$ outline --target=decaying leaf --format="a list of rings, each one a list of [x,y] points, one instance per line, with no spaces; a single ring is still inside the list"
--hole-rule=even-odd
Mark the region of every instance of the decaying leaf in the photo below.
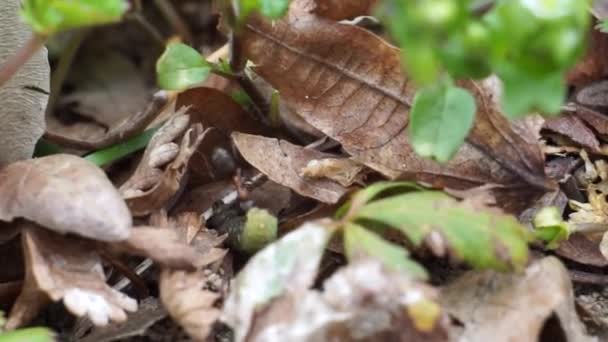
[[[583,325],[578,318],[575,310],[571,283],[566,269],[559,260],[553,257],[547,257],[530,265],[523,274],[505,274],[493,272],[475,273],[467,273],[452,283],[444,287],[441,292],[441,302],[451,316],[461,322],[462,326],[451,326],[454,341],[538,341],[545,324],[549,324],[554,316],[561,329],[554,326],[550,329],[560,329],[567,341],[577,342],[594,341],[586,335]]]
[[[14,163],[0,171],[0,220],[7,221],[22,218],[35,222],[44,227],[60,233],[73,233],[96,240],[109,241],[120,241],[129,237],[132,221],[131,215],[123,199],[102,170],[90,162],[76,156],[64,154],[50,156]]]
[[[307,223],[298,229],[284,236],[279,240],[263,249],[251,258],[243,271],[238,274],[229,295],[224,304],[222,319],[235,329],[235,336],[237,341],[243,341],[250,332],[255,317],[256,311],[287,292],[296,293],[307,290],[313,284],[321,258],[322,254],[331,235],[331,230],[319,223]]]
[[[370,14],[372,9],[378,1],[376,0],[317,0],[315,2],[316,6],[313,11],[313,13],[326,18],[334,20],[339,20],[350,19],[359,16]]]
[[[0,109],[0,166],[19,160],[30,158],[33,153],[35,144],[42,135],[45,127],[44,114],[48,98],[50,73],[46,49],[42,48],[6,83],[0,89],[0,101],[2,105]],[[0,64],[16,53],[31,35],[31,30],[21,19],[19,13],[21,1],[17,0],[4,0],[0,5],[0,39],[2,43],[0,47]]]
[[[129,180],[119,188],[134,216],[145,216],[166,206],[171,199],[178,191],[182,184],[183,177],[187,169],[189,160],[200,144],[205,134],[201,124],[195,124],[188,128],[190,118],[185,113],[188,109],[184,107],[175,113],[154,135],[150,141],[142,159],[139,165]],[[181,137],[181,143],[176,143]]]
[[[327,178],[335,181],[345,187],[349,187],[355,183],[362,183],[363,179],[365,175],[363,171],[365,167],[361,164],[348,158],[326,158],[324,159],[315,159],[308,162],[305,167],[301,169],[300,174],[305,177],[316,179],[321,178]]]
[[[327,179],[309,179],[301,176],[300,170],[306,167],[310,161],[335,157],[329,154],[291,144],[287,141],[240,133],[233,133],[232,137],[239,151],[247,161],[275,182],[288,187],[302,195],[313,198],[325,203],[336,203],[348,190],[338,183]]]
[[[106,325],[110,321],[124,321],[127,317],[125,311],[135,311],[138,303],[133,299],[109,287],[105,282],[105,277],[100,258],[90,243],[84,240],[72,239],[50,232],[30,224],[22,233],[22,240],[26,262],[26,277],[22,291],[11,311],[7,325],[7,329],[13,329],[30,321],[47,302],[63,300],[64,304],[69,311],[77,316],[86,316],[96,325]]]
[[[584,122],[578,117],[574,115],[563,115],[559,117],[547,119],[544,124],[543,128],[560,134],[568,138],[577,144],[585,148],[590,152],[594,152],[596,153],[600,151],[600,144],[592,130],[584,124]]]
[[[399,50],[389,45],[369,32],[355,26],[336,23],[311,15],[300,7],[299,1],[295,1],[286,17],[282,20],[270,22],[254,17],[246,26],[243,39],[244,54],[256,65],[255,71],[280,92],[282,98],[309,123],[340,143],[358,161],[392,178],[400,177],[423,181],[436,186],[463,189],[490,183],[499,184],[502,191],[520,191],[516,199],[498,201],[500,205],[514,212],[524,208],[522,190],[542,192],[557,186],[546,178],[544,172],[544,158],[538,143],[539,118],[533,117],[510,124],[499,111],[499,93],[498,80],[492,78],[479,82],[466,81],[458,84],[472,92],[476,99],[478,109],[476,122],[464,146],[460,148],[453,160],[444,166],[421,158],[414,153],[407,137],[408,113],[415,90],[413,85],[402,72]],[[532,201],[535,196],[525,196]]]
[[[159,285],[160,295],[162,302],[173,319],[186,330],[191,337],[198,341],[204,341],[210,333],[213,326],[221,314],[221,310],[213,305],[222,297],[223,284],[214,284],[213,278],[220,277],[212,269],[198,270],[194,272],[187,272],[165,268],[161,272]],[[209,233],[202,227],[200,216],[194,213],[184,213],[176,219],[167,219],[170,225],[175,227],[183,240],[193,244],[204,262],[203,266],[218,262],[225,256],[227,251],[217,248],[225,239]],[[222,272],[221,268],[216,272]],[[195,230],[194,234],[190,234]]]
[[[600,251],[600,245],[599,241],[595,241],[581,233],[572,234],[567,241],[562,242],[556,252],[560,256],[582,264],[600,267],[604,267],[608,266],[608,260]]]

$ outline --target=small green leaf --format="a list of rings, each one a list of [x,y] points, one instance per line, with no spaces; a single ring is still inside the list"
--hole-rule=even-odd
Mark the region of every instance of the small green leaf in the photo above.
[[[433,158],[441,162],[448,162],[464,141],[474,121],[476,106],[473,96],[464,89],[447,85],[440,85],[425,88],[418,91],[415,97],[410,114],[410,121],[409,128],[413,147],[420,156]]]
[[[402,182],[377,182],[357,192],[350,200],[337,210],[335,217],[338,219],[342,218],[351,210],[355,212],[364,205],[384,193],[390,192],[392,194],[405,192],[415,190],[422,190],[423,188],[412,182],[400,181]]]
[[[493,213],[459,204],[456,200],[441,192],[433,191],[418,191],[382,199],[369,203],[357,212],[355,218],[380,222],[398,229],[406,235],[414,245],[419,245],[434,231],[442,237],[447,247],[451,249],[452,254],[479,269],[491,268],[500,270],[515,269],[519,270],[524,267],[528,257],[528,248],[527,243],[531,240],[530,233],[513,217],[508,215]]]
[[[25,342],[23,341],[32,342],[51,342],[55,341],[55,334],[50,330],[46,328],[40,327],[34,327],[32,328],[28,328],[22,329],[1,333],[0,334],[0,342]]]
[[[243,230],[239,237],[239,248],[244,252],[253,254],[277,238],[278,223],[277,218],[272,215],[266,210],[257,208],[252,208],[247,212],[245,225]]]
[[[259,7],[260,12],[265,16],[273,19],[277,19],[283,16],[286,12],[289,6],[289,0],[260,0]]]
[[[32,27],[34,31],[42,35],[49,36],[60,31],[81,27],[111,23],[120,21],[128,8],[128,2],[123,0],[24,0],[21,14],[24,20]]]
[[[157,78],[159,86],[163,89],[181,91],[199,84],[205,80],[209,75],[213,67],[202,55],[190,46],[180,43],[170,43],[162,55],[157,62],[156,66]]]
[[[346,255],[351,262],[360,258],[373,257],[389,268],[399,272],[403,272],[417,279],[425,280],[429,277],[424,268],[417,263],[409,258],[409,254],[405,248],[389,242],[359,225],[352,223],[347,223],[344,229],[344,246]]]
[[[567,223],[563,219],[559,210],[555,207],[545,207],[540,210],[534,218],[533,223],[535,236],[539,240],[546,242],[546,249],[556,249],[560,243],[568,239],[570,234],[570,231]]]
[[[154,134],[159,128],[151,128],[134,137],[123,142],[91,153],[83,158],[99,166],[105,166],[117,161],[127,156],[145,148]]]

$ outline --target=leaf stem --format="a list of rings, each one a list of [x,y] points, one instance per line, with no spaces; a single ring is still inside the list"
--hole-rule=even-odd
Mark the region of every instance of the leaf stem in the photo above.
[[[14,76],[14,75],[39,49],[43,47],[48,37],[40,34],[34,33],[26,43],[12,56],[7,59],[0,67],[0,87],[1,87]]]
[[[108,165],[122,158],[138,151],[146,147],[151,138],[158,129],[159,128],[153,128],[143,132],[139,135],[126,141],[110,147],[106,149],[99,150],[88,155],[84,158],[101,167]]]

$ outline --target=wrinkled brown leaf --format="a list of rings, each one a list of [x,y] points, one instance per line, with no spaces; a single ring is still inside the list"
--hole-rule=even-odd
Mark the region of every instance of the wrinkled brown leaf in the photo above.
[[[578,87],[603,78],[608,74],[608,64],[606,61],[605,57],[608,52],[608,35],[594,28],[590,28],[590,40],[587,46],[587,51],[585,55],[567,74],[567,83]]]
[[[190,159],[197,149],[205,135],[202,125],[195,124],[188,128],[190,117],[184,114],[188,108],[182,108],[171,117],[154,135],[151,139],[139,165],[129,180],[119,188],[134,216],[145,216],[166,206],[180,188]],[[181,138],[179,145],[176,141]]]
[[[555,188],[555,184],[547,180],[544,173],[544,157],[538,143],[539,120],[535,117],[510,124],[499,112],[497,79],[489,79],[482,82],[467,81],[460,84],[473,92],[477,100],[478,111],[476,123],[465,144],[450,163],[444,166],[419,157],[413,152],[406,133],[409,109],[415,90],[413,85],[402,72],[399,51],[372,34],[355,26],[330,22],[304,12],[296,0],[286,18],[271,23],[254,17],[246,26],[243,39],[244,54],[256,65],[255,71],[280,92],[282,98],[311,124],[339,142],[356,160],[393,178],[401,177],[426,182],[438,187],[466,188],[491,183],[500,184],[505,191],[535,188],[541,190]],[[521,192],[516,201],[499,201],[502,206],[522,206]]]
[[[46,157],[14,163],[0,171],[0,220],[11,221],[17,218],[24,218],[59,233],[73,233],[96,240],[109,241],[119,241],[129,237],[132,221],[128,208],[118,192],[101,169],[87,160],[72,155],[59,154]]]
[[[585,332],[583,325],[578,319],[574,305],[572,287],[566,268],[555,257],[547,257],[530,265],[523,274],[507,274],[488,271],[481,273],[467,273],[441,290],[441,302],[449,314],[461,322],[464,326],[453,326],[452,333],[455,341],[538,341],[543,327],[554,313],[567,340],[573,342],[594,341]]]
[[[27,323],[37,314],[39,310],[49,302],[62,300],[67,309],[76,316],[87,316],[96,325],[106,325],[110,321],[124,321],[127,317],[125,311],[137,311],[137,302],[124,294],[113,289],[106,285],[101,260],[90,243],[84,240],[63,237],[31,224],[22,233],[22,239],[26,262],[26,276],[23,289],[11,311],[7,324],[7,329],[13,329]]]
[[[566,137],[591,152],[600,153],[600,146],[599,142],[595,136],[595,133],[588,127],[584,123],[579,117],[569,114],[567,115],[563,115],[559,117],[549,119],[545,121],[543,128],[560,134]]]
[[[247,161],[275,182],[279,183],[292,189],[301,195],[313,198],[325,203],[336,203],[347,191],[342,185],[330,180],[324,180],[308,179],[301,176],[300,171],[312,160],[331,158],[332,155],[294,145],[286,141],[241,133],[233,133],[232,137],[239,151]]]
[[[323,292],[312,290],[301,292],[294,291],[272,301],[265,307],[257,310],[250,333],[245,340],[250,341],[410,341],[448,341],[441,312],[436,300],[437,293],[429,286],[415,282],[401,274],[392,273],[384,269],[376,261],[364,260],[348,266],[338,271],[324,283]]]
[[[313,11],[313,13],[326,18],[334,20],[339,20],[350,19],[359,16],[371,14],[371,11],[378,1],[376,0],[315,0],[316,6]]]
[[[583,264],[599,267],[604,267],[608,266],[608,259],[604,257],[600,251],[598,241],[593,241],[580,232],[575,234],[571,235],[567,241],[562,242],[556,252],[560,256],[577,262]]]
[[[42,48],[6,83],[0,87],[0,145],[0,167],[15,161],[30,158],[34,151],[35,144],[42,135],[45,127],[44,114],[48,99],[50,73],[46,49]],[[3,0],[0,7],[0,65],[19,50],[31,36],[31,30],[27,24],[21,20],[19,13],[21,1],[17,0]],[[37,90],[42,88],[42,92]]]

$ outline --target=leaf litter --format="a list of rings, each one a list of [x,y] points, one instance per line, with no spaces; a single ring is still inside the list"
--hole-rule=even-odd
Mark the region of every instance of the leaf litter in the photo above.
[[[267,19],[252,13],[230,45],[233,60],[202,86],[176,93],[158,91],[150,75],[160,51],[157,37],[170,37],[173,28],[146,5],[129,14],[140,18],[93,30],[101,37],[97,47],[87,34],[59,94],[52,93],[45,139],[61,146],[65,153],[31,159],[32,140],[23,151],[10,142],[0,152],[0,213],[3,247],[18,244],[24,255],[10,255],[20,272],[0,272],[9,315],[4,330],[43,321],[60,333],[85,341],[235,340],[240,341],[481,341],[536,340],[592,341],[608,335],[608,324],[600,309],[608,300],[595,286],[608,283],[603,271],[608,264],[606,143],[608,131],[604,52],[606,36],[598,30],[590,32],[592,49],[566,77],[572,91],[561,117],[546,120],[536,115],[509,121],[500,110],[501,85],[496,77],[455,83],[472,94],[476,110],[469,135],[450,138],[466,142],[454,152],[444,146],[436,161],[419,156],[416,137],[408,134],[417,117],[410,117],[417,87],[400,65],[402,53],[383,37],[358,24],[373,14],[377,1],[323,0],[293,0],[284,18]],[[140,147],[100,168],[78,155],[119,145],[145,131],[151,134],[145,148]],[[551,236],[543,236],[535,215],[554,205],[556,223],[569,237],[553,251]],[[209,33],[191,32],[185,37],[208,52],[226,43],[209,13]],[[175,12],[192,28],[199,27],[200,4],[186,1]],[[439,119],[426,128],[442,137],[447,134]],[[272,4],[261,11],[275,15],[284,4]],[[18,108],[42,118],[41,108]],[[213,58],[226,56],[227,48],[220,48]],[[45,102],[46,95],[37,94],[34,104]],[[80,317],[77,324],[64,322],[69,316]],[[602,8],[598,3],[592,12],[599,18]],[[26,131],[31,139],[40,126]]]

